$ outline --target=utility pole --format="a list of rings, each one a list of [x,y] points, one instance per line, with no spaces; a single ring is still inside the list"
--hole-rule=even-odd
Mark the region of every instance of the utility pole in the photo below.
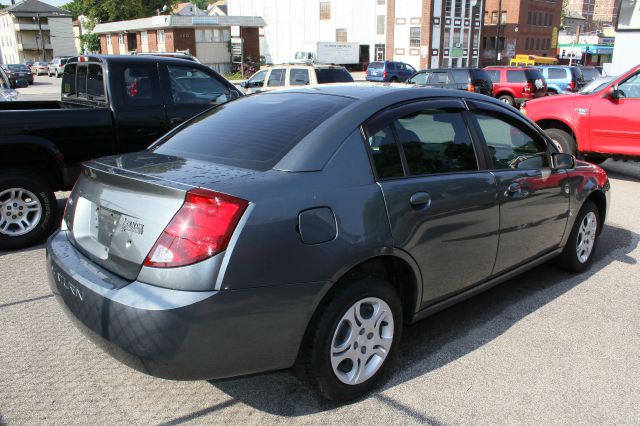
[[[498,7],[498,19],[496,33],[496,65],[499,65],[500,55],[500,35],[501,23],[502,9],[501,11],[502,0],[499,0]]]
[[[39,13],[36,13],[36,17],[38,25],[39,30],[39,34],[41,46],[42,47],[40,61],[44,62],[45,60],[45,41],[43,37],[41,22]]]

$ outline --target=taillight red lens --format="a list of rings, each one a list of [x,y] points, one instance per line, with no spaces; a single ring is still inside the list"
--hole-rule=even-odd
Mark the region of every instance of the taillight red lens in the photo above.
[[[387,75],[386,69],[384,69],[382,75],[384,79],[385,77],[386,79]]]
[[[575,84],[572,80],[569,84],[569,90],[572,91],[573,91],[575,87]]]
[[[248,202],[244,200],[200,188],[188,192],[183,205],[164,230],[152,248],[144,262],[145,266],[165,268],[183,266],[201,261],[225,250],[241,216],[247,208]]]
[[[468,84],[467,91],[472,92],[476,91],[475,90],[475,86],[472,84]]]

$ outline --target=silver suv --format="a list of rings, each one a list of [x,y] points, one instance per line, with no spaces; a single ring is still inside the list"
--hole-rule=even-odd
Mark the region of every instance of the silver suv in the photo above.
[[[66,56],[64,57],[54,57],[52,61],[48,64],[47,74],[50,78],[53,75],[58,78],[62,76],[66,62],[72,57]]]

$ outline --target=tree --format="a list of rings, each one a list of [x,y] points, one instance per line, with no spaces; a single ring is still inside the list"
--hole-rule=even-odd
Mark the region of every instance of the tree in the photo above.
[[[100,43],[98,34],[92,33],[87,33],[79,36],[79,38],[85,51],[92,52],[100,52]]]
[[[156,15],[165,5],[169,8],[180,1],[178,0],[77,0],[73,0],[61,7],[71,12],[74,19],[81,15],[87,16],[100,22],[104,22],[135,19]]]

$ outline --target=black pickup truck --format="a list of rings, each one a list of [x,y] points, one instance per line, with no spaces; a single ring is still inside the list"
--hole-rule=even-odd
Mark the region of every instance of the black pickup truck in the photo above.
[[[187,60],[150,56],[82,56],[69,59],[63,74],[60,101],[46,101],[6,102],[0,103],[0,251],[28,246],[40,240],[50,232],[57,217],[55,191],[71,189],[78,175],[81,162],[94,158],[144,149],[154,141],[174,127],[214,105],[232,100],[243,95],[238,89],[209,67]]]

